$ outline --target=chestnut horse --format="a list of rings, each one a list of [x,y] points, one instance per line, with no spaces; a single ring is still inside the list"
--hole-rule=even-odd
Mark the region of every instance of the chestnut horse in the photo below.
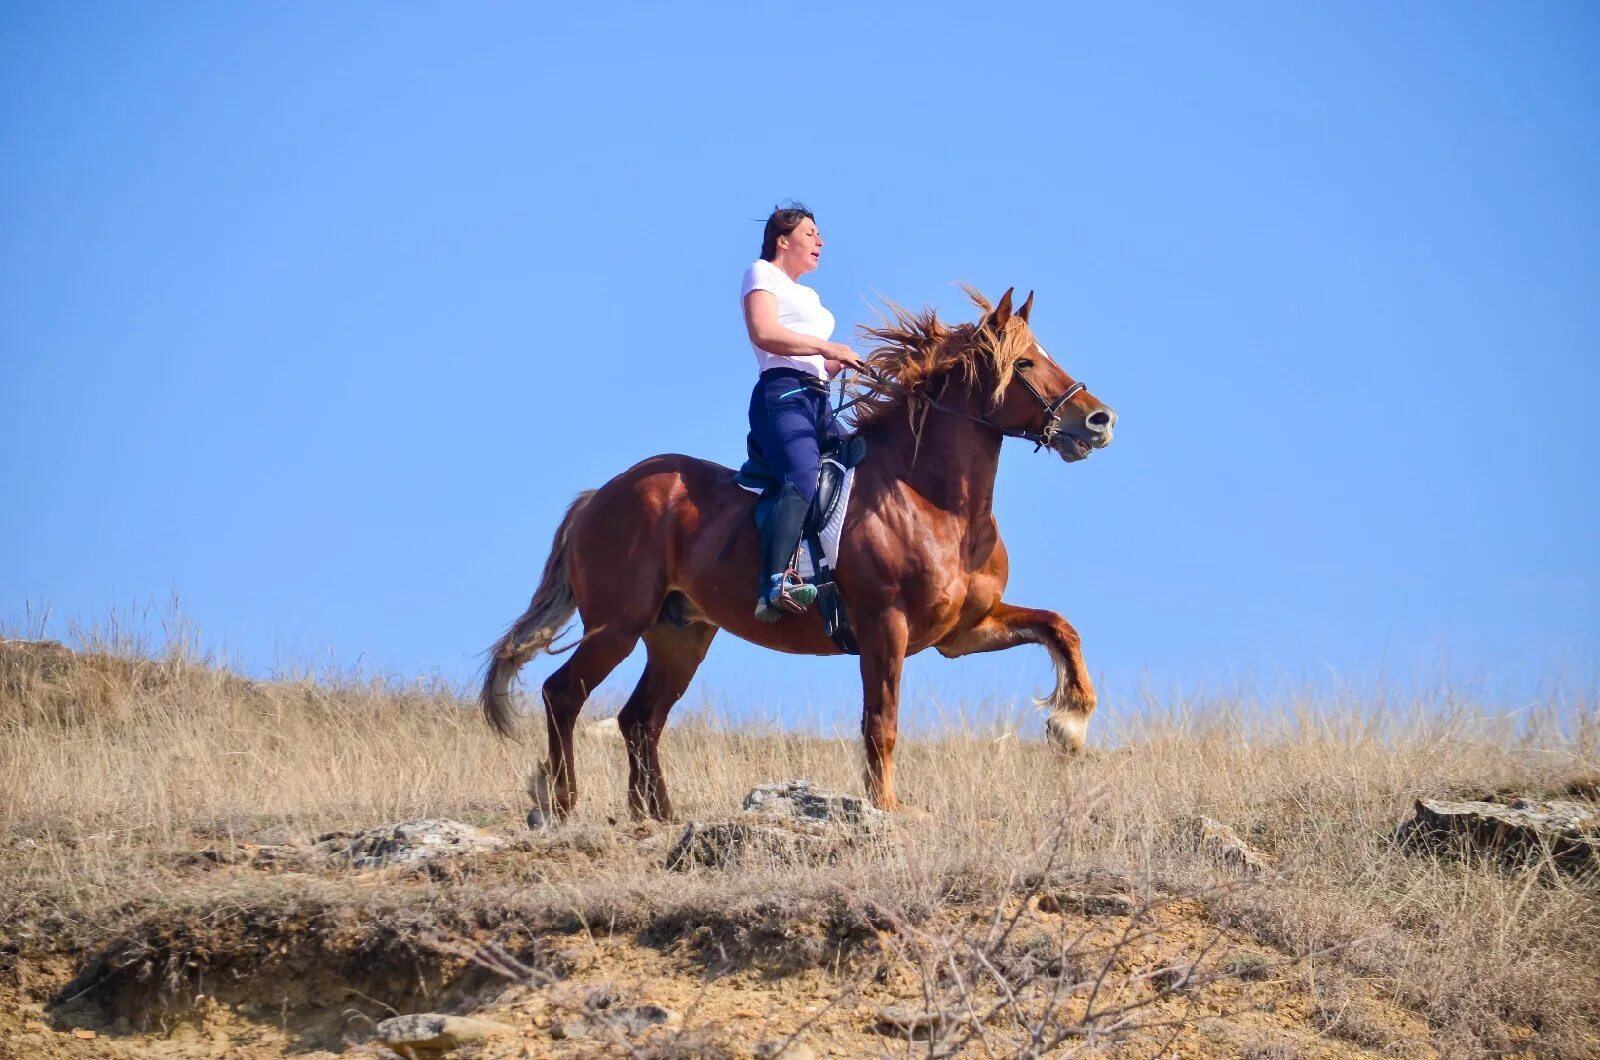
[[[1058,672],[1054,690],[1045,700],[1048,738],[1064,752],[1080,750],[1096,700],[1075,629],[1055,612],[1005,602],[1009,562],[991,508],[1002,439],[1024,436],[1071,463],[1110,443],[1115,416],[1043,351],[1028,325],[1033,295],[1014,313],[1010,289],[995,306],[969,288],[983,315],[978,322],[946,327],[931,310],[915,314],[891,306],[893,319],[866,332],[882,344],[866,358],[874,374],[854,415],[869,452],[857,470],[834,577],[859,643],[864,696],[865,785],[876,806],[896,810],[893,761],[903,659],[930,646],[949,658],[1032,643],[1047,648]],[[558,529],[538,588],[527,610],[492,648],[481,699],[487,720],[504,736],[512,727],[511,685],[520,666],[551,644],[577,611],[585,631],[567,660],[543,684],[549,755],[529,779],[535,818],[566,815],[575,803],[574,725],[589,693],[643,640],[648,653],[644,673],[617,719],[628,749],[630,811],[664,820],[673,813],[657,749],[670,710],[686,689],[719,629],[779,652],[838,655],[815,609],[768,624],[753,617],[760,536],[752,518],[756,498],[735,486],[732,470],[682,454],[650,457],[573,502]]]

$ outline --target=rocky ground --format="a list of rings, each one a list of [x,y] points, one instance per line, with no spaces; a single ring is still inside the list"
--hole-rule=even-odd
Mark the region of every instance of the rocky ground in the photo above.
[[[172,871],[191,908],[169,911],[81,963],[67,955],[27,965],[3,1031],[18,1055],[183,1057],[406,1052],[492,1057],[621,1055],[730,1056],[1016,1055],[1036,1039],[1065,1049],[1103,1038],[1099,1054],[1145,1055],[1166,1045],[1174,1054],[1343,1056],[1412,1039],[1430,1056],[1418,1018],[1367,990],[1341,997],[1337,1016],[1305,983],[1297,959],[1221,926],[1204,896],[1163,893],[1128,879],[1055,872],[1023,882],[1000,904],[956,901],[916,919],[836,898],[832,908],[770,897],[743,922],[689,920],[620,932],[598,925],[529,925],[514,907],[484,906],[485,891],[523,879],[526,865],[553,857],[604,857],[606,842],[582,830],[553,829],[511,842],[456,822],[424,821],[295,848],[243,844],[229,851],[209,848]],[[822,860],[872,841],[883,859],[896,857],[892,823],[841,827],[769,812],[716,829],[691,825],[666,853],[679,872],[721,871],[748,858]],[[476,926],[423,912],[466,878],[473,880]],[[645,825],[621,831],[614,841],[661,851],[672,832]],[[315,880],[340,905],[315,907],[296,899]],[[690,868],[685,851],[699,846],[701,859]]]
[[[1585,716],[1563,733],[1484,734],[1449,728],[1277,727],[1237,716],[1164,728],[1072,765],[1017,739],[965,733],[908,747],[902,776],[925,813],[888,820],[850,795],[848,743],[688,724],[672,748],[686,821],[640,825],[618,815],[622,785],[614,727],[590,730],[579,759],[590,789],[573,821],[529,831],[512,780],[528,750],[492,744],[448,692],[250,683],[204,667],[13,646],[0,654],[0,753],[8,762],[0,934],[0,1055],[21,1057],[516,1056],[790,1057],[1063,1055],[1245,1057],[1600,1056],[1595,856],[1600,830]]]

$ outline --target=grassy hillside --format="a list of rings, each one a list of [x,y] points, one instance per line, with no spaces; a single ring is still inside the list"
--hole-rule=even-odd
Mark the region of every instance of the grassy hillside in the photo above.
[[[663,861],[682,826],[635,824],[625,814],[626,761],[614,736],[582,739],[577,818],[560,827],[527,833],[522,779],[542,746],[543,724],[525,724],[523,747],[494,739],[470,705],[444,689],[379,683],[250,681],[189,659],[72,652],[49,642],[7,642],[0,651],[0,891],[13,898],[0,906],[0,1054],[96,1056],[271,1055],[364,1049],[374,1020],[402,1011],[477,1011],[517,1027],[517,1035],[463,1048],[458,1056],[752,1055],[797,1034],[821,1055],[1028,1055],[1341,1056],[1600,1056],[1600,911],[1595,880],[1399,850],[1393,832],[1417,796],[1594,795],[1584,778],[1600,772],[1600,726],[1591,708],[1523,712],[1514,718],[1266,704],[1175,707],[1139,722],[1118,747],[1066,763],[1031,739],[954,731],[901,745],[900,792],[923,813],[897,821],[891,834],[810,863],[757,858],[738,867],[668,872]],[[682,819],[730,819],[751,787],[792,778],[859,792],[858,742],[729,727],[692,716],[670,727],[663,752]],[[512,840],[505,850],[431,865],[358,871],[263,862],[258,848],[307,842],[324,833],[426,817],[456,818]],[[642,1036],[561,1041],[551,1029],[606,998],[671,1007],[683,1022]],[[1201,813],[1230,825],[1271,860],[1267,874],[1246,875],[1195,850],[1191,825]],[[880,1029],[879,1012],[898,1004],[983,1017],[925,1039]]]

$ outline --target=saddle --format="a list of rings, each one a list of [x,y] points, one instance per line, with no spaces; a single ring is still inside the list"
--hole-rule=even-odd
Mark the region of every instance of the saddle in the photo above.
[[[842,531],[855,468],[866,458],[867,442],[858,435],[849,435],[822,452],[817,491],[806,517],[795,567],[802,580],[817,587],[817,602],[827,634],[842,651],[850,655],[860,652],[834,579],[833,566],[839,553]],[[760,496],[753,515],[758,528],[765,528],[783,481],[772,470],[752,439],[747,442],[747,459],[735,475],[736,485]]]

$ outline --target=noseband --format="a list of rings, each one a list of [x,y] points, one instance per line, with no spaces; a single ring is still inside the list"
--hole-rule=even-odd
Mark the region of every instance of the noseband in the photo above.
[[[1062,428],[1061,408],[1073,397],[1086,389],[1084,383],[1076,382],[1052,402],[1047,400],[1025,376],[1017,375],[1017,379],[1037,402],[1044,414],[1043,423],[1036,429],[1003,427],[983,418],[973,416],[959,409],[952,408],[927,395],[918,396],[934,408],[992,429],[1004,436],[1021,438],[1035,443],[1034,453],[1045,447],[1052,447]]]
[[[1035,442],[1035,452],[1044,447],[1053,447],[1054,442],[1062,427],[1060,411],[1061,407],[1074,396],[1085,389],[1085,385],[1077,381],[1053,402],[1048,402],[1025,376],[1016,377],[1039,404],[1044,413],[1044,422],[1037,431],[1000,429],[1003,434],[1027,439]]]
[[[1047,400],[1026,377],[1017,374],[1016,378],[1036,401],[1044,414],[1044,420],[1037,429],[1003,427],[990,421],[946,405],[926,394],[917,394],[916,398],[943,412],[960,417],[995,431],[1004,436],[1022,438],[1035,443],[1034,453],[1045,447],[1052,447],[1062,428],[1060,409],[1072,398],[1087,388],[1082,382],[1076,382],[1052,402]],[[863,365],[863,373],[880,385],[896,385],[894,381]],[[864,399],[859,397],[840,404],[835,411],[839,413]]]

